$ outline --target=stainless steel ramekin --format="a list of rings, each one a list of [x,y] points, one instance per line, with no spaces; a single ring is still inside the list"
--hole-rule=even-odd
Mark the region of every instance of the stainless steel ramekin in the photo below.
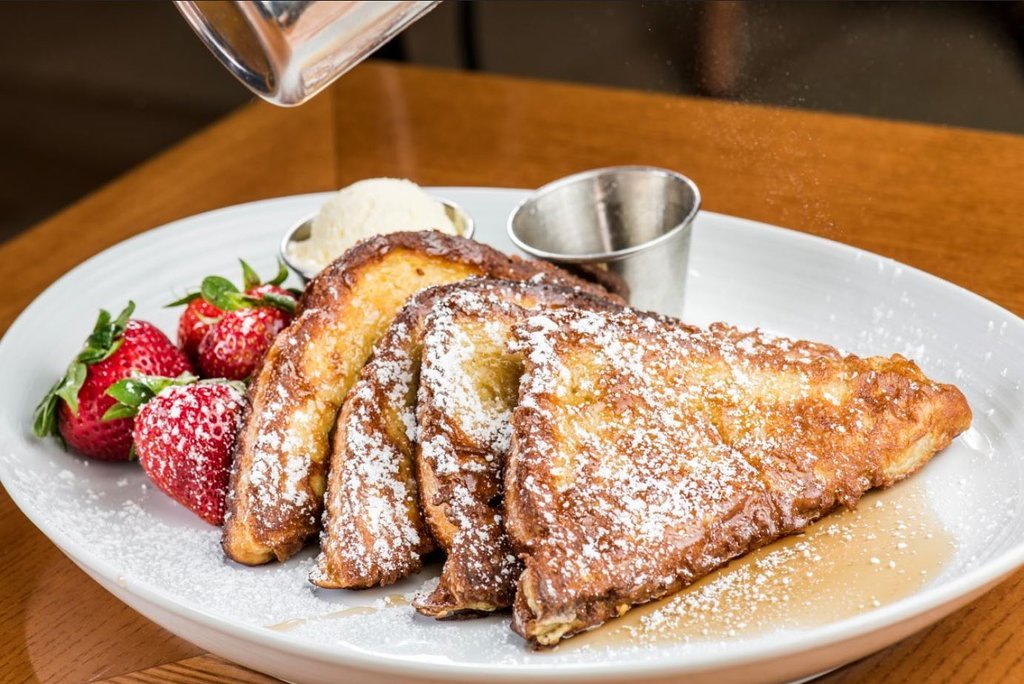
[[[692,180],[674,171],[648,166],[622,166],[596,169],[569,176],[543,186],[519,204],[508,219],[508,235],[518,247],[532,256],[557,263],[598,265],[624,280],[630,291],[630,304],[635,307],[675,316],[681,316],[693,221],[701,204],[700,191]]]

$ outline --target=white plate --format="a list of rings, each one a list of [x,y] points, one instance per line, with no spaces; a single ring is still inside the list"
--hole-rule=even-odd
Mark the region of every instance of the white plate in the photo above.
[[[265,626],[384,601],[386,595],[413,593],[436,569],[385,590],[317,592],[305,579],[313,557],[310,550],[282,565],[243,569],[221,559],[218,533],[150,487],[136,465],[88,462],[30,435],[32,407],[79,347],[100,306],[117,311],[130,296],[138,303],[137,315],[173,333],[177,311],[161,307],[209,272],[233,275],[242,256],[264,273],[272,271],[280,232],[321,204],[324,194],[256,202],[188,218],[130,239],[85,262],[56,282],[19,316],[0,344],[0,477],[18,506],[54,543],[103,586],[146,616],[197,645],[242,664],[293,681],[380,681],[383,673],[392,678],[586,681],[690,675],[694,680],[795,678],[828,669],[894,642],[962,605],[1024,562],[1024,514],[1019,496],[1024,480],[1024,320],[960,288],[893,261],[829,241],[705,211],[697,218],[686,304],[687,318],[698,323],[723,320],[797,337],[825,341],[862,355],[899,352],[916,359],[928,375],[960,385],[975,411],[974,427],[916,476],[958,548],[942,571],[911,597],[818,629],[642,648],[570,649],[540,654],[527,651],[502,618],[437,624],[402,606],[348,619],[313,622],[286,633]],[[506,214],[524,194],[515,190],[443,188],[436,192],[459,203],[477,219],[479,239],[510,252],[504,229]]]

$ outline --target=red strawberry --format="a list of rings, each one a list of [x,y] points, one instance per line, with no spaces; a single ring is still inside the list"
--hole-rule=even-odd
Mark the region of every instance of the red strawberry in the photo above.
[[[276,308],[261,307],[250,309],[242,309],[226,313],[204,338],[199,347],[198,364],[203,377],[222,377],[235,380],[244,380],[253,374],[276,335],[291,321],[291,314]]]
[[[110,461],[128,460],[130,456],[132,420],[125,418],[104,421],[103,417],[115,402],[104,393],[116,382],[133,374],[177,375],[191,370],[190,363],[165,335],[150,323],[130,319],[135,303],[131,303],[112,321],[109,312],[101,311],[93,331],[82,350],[69,366],[65,374],[50,390],[35,410],[34,432],[39,436],[59,436],[71,447],[88,457]]]
[[[194,364],[198,357],[198,350],[200,342],[209,330],[220,318],[225,312],[200,297],[190,301],[179,319],[177,334],[178,344],[183,351]]]
[[[231,383],[211,382],[190,383],[194,378],[182,378],[175,380],[164,378],[140,378],[123,383],[111,393],[125,398],[128,403],[118,404],[127,413],[140,402],[133,433],[135,450],[143,469],[159,489],[213,525],[222,525],[225,512],[225,500],[231,462],[231,448],[240,423],[245,398],[241,389]]]
[[[287,270],[281,262],[276,277],[264,284],[257,274],[244,260],[240,260],[243,273],[243,292],[228,280],[219,276],[208,276],[203,280],[201,288],[168,306],[188,304],[179,321],[178,336],[179,344],[193,362],[199,366],[204,377],[215,377],[224,375],[214,370],[227,364],[234,369],[233,374],[225,377],[237,378],[246,377],[237,375],[237,368],[252,368],[256,362],[248,362],[247,358],[251,353],[251,345],[247,344],[240,357],[221,360],[205,365],[200,361],[199,349],[204,338],[225,315],[232,312],[245,311],[263,307],[278,308],[290,315],[295,310],[297,293],[283,289],[280,285],[287,276]],[[267,329],[274,328],[273,317],[262,316],[258,325]],[[257,350],[256,356],[262,356],[265,346]]]

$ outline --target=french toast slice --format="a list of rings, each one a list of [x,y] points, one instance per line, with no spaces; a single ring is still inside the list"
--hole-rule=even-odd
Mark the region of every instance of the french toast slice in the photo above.
[[[419,613],[441,618],[487,613],[511,606],[520,567],[502,526],[502,477],[509,440],[511,412],[517,401],[522,359],[508,352],[513,326],[532,311],[567,307],[599,311],[621,308],[605,300],[574,293],[550,294],[525,302],[523,297],[497,297],[463,290],[436,302],[425,326],[417,407],[416,463],[421,505],[432,534],[447,556],[436,589],[413,602]]]
[[[329,437],[342,401],[375,343],[409,296],[428,286],[461,280],[475,275],[520,280],[539,278],[603,292],[602,288],[565,273],[548,264],[509,257],[489,247],[463,238],[430,231],[386,234],[360,242],[321,272],[305,289],[293,322],[275,338],[248,387],[249,404],[235,442],[222,545],[228,558],[251,565],[289,558],[318,531],[325,487]]]
[[[434,540],[421,513],[413,457],[417,438],[416,405],[423,335],[434,309],[451,301],[474,301],[502,307],[550,307],[570,305],[614,306],[603,298],[564,286],[530,282],[489,279],[473,279],[425,289],[410,298],[373,350],[373,355],[360,372],[340,411],[332,444],[328,482],[320,540],[321,552],[309,580],[324,588],[361,588],[389,584],[420,569],[422,555],[434,549]]]
[[[513,608],[513,629],[535,646],[548,646],[685,586],[747,551],[797,531],[839,506],[853,507],[868,488],[888,486],[914,472],[971,424],[971,411],[958,388],[930,381],[914,363],[900,356],[863,358],[845,356],[830,346],[767,336],[716,324],[705,330],[629,311],[602,315],[570,310],[537,314],[515,330],[524,365],[505,475],[506,530],[524,564]]]

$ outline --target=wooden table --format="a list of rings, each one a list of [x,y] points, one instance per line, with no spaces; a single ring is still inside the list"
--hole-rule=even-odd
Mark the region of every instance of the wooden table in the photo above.
[[[910,264],[977,292],[1021,316],[1024,312],[1024,141],[1021,137],[616,90],[369,64],[344,77],[331,92],[294,111],[253,103],[0,247],[0,278],[7,293],[0,301],[0,332],[48,283],[85,258],[140,231],[198,212],[259,198],[332,189],[367,176],[404,176],[431,185],[534,186],[573,171],[611,164],[646,163],[678,169],[693,177],[703,190],[706,209],[778,224],[845,242]],[[91,581],[36,530],[4,493],[0,495],[0,681],[229,681],[262,682],[270,679],[205,654],[130,610]],[[1024,632],[1017,629],[1024,604],[1023,571],[981,599],[906,641],[829,675],[824,681],[1024,680]]]

